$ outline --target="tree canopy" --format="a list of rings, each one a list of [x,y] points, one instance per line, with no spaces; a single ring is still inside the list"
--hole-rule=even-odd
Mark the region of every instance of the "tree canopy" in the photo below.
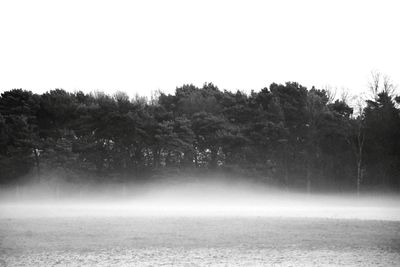
[[[353,107],[343,99],[334,101],[326,90],[313,88],[309,89],[297,83],[289,82],[285,84],[272,84],[267,88],[248,94],[238,91],[223,91],[210,82],[199,88],[190,84],[176,88],[175,94],[161,94],[151,101],[138,97],[131,99],[124,93],[109,95],[102,93],[87,94],[82,92],[71,93],[58,89],[40,95],[20,89],[3,92],[0,98],[0,184],[15,184],[48,179],[50,173],[55,173],[67,181],[77,183],[95,181],[134,181],[172,175],[184,175],[192,173],[215,173],[256,179],[288,188],[302,188],[306,190],[357,190],[384,189],[400,191],[400,97],[385,88],[374,88],[374,96],[366,101],[360,112],[355,114]]]

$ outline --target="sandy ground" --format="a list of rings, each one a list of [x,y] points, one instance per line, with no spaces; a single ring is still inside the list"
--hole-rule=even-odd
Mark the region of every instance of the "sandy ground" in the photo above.
[[[12,218],[0,218],[0,266],[211,266],[370,266],[400,266],[400,221],[359,220],[310,218],[220,217],[104,217],[82,217]]]

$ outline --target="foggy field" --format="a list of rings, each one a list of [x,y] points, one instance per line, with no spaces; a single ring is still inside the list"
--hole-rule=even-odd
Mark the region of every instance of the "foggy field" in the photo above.
[[[400,221],[400,197],[396,195],[374,194],[364,194],[358,197],[354,194],[307,194],[295,191],[291,192],[261,184],[238,181],[226,181],[221,179],[212,181],[193,180],[188,182],[166,180],[161,182],[144,184],[93,186],[79,191],[78,188],[64,186],[57,189],[57,196],[54,188],[44,187],[22,187],[18,189],[19,196],[15,196],[15,189],[0,191],[0,218],[45,217],[116,216],[120,217],[161,216],[188,216],[197,217],[202,216],[213,217],[230,216],[253,217],[318,218],[383,220]]]
[[[400,266],[400,38],[398,34],[400,1],[319,1],[315,0],[255,1],[184,1],[180,0],[122,1],[75,0],[65,1],[39,0],[0,1],[0,31],[0,123],[0,267],[145,266],[334,266]]]
[[[3,266],[151,266],[203,266],[212,265],[223,266],[242,265],[247,266],[262,265],[297,266],[322,265],[395,266],[400,263],[400,222],[324,219],[253,218],[235,217],[202,217],[198,218],[184,217],[71,217],[61,218],[0,219],[1,258]]]
[[[141,188],[123,188],[128,193],[122,197],[115,197],[118,192],[99,190],[97,195],[85,193],[83,197],[62,197],[55,199],[42,193],[37,196],[23,188],[19,200],[10,193],[0,201],[0,266],[210,266],[263,266],[267,265],[284,266],[339,266],[398,266],[400,262],[400,202],[397,196],[369,195],[311,195],[274,190],[247,184],[213,184],[197,183]]]

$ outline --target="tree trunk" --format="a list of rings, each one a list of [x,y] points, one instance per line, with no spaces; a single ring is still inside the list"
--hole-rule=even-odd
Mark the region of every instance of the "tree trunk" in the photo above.
[[[158,149],[153,149],[153,168],[156,169],[159,167],[160,161],[160,150]]]
[[[194,158],[195,164],[195,168],[198,168],[198,160],[197,151],[194,151]]]
[[[142,161],[143,157],[142,150],[141,148],[136,148],[134,153],[134,157],[136,162],[135,163],[136,167],[142,167]]]
[[[359,146],[358,146],[357,165],[357,196],[359,196],[360,192],[360,188],[363,176],[362,173],[362,157],[364,142],[364,136],[360,131],[357,137]]]
[[[165,159],[165,166],[167,167],[171,166],[171,153],[169,150]]]
[[[184,152],[183,158],[181,164],[182,165],[185,167],[193,167],[194,156],[194,152],[193,152],[189,150],[188,150]]]
[[[210,166],[213,170],[214,169],[217,167],[217,161],[218,147],[216,150],[215,148],[211,150],[211,157]]]
[[[34,147],[33,149],[35,160],[36,169],[37,173],[37,182],[40,183],[41,181],[41,175],[40,164],[38,152],[37,148]]]
[[[357,185],[356,183],[357,189],[356,187],[357,192],[357,196],[359,196],[360,192],[361,176],[361,160],[358,160],[357,167],[357,182],[356,180]]]

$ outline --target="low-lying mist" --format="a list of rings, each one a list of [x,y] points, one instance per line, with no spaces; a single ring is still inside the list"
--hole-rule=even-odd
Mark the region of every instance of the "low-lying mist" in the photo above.
[[[395,195],[373,194],[331,194],[295,192],[272,187],[261,183],[255,183],[223,179],[194,179],[176,180],[166,180],[150,183],[96,185],[84,186],[65,184],[50,185],[50,184],[33,185],[21,187],[14,187],[2,190],[0,200],[0,218],[43,217],[79,217],[83,216],[100,217],[121,216],[125,217],[142,216],[232,216],[255,217],[293,217],[306,218],[310,217],[327,218],[389,220],[400,220],[400,197]]]

